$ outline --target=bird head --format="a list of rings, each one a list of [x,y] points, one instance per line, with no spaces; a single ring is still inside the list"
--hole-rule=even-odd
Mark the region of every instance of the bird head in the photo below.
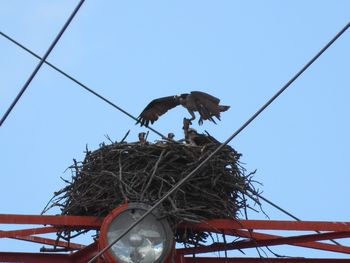
[[[181,104],[184,102],[189,94],[179,94],[174,96],[175,100],[176,100]]]
[[[140,132],[138,135],[139,140],[141,141],[145,140],[145,137],[146,133],[144,132]]]
[[[198,133],[195,129],[191,128],[188,129],[188,134],[194,135],[198,135]]]
[[[167,138],[172,140],[175,136],[174,133],[168,133],[168,134]]]

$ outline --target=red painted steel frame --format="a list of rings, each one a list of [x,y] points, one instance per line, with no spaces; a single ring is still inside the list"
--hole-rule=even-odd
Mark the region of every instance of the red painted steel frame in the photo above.
[[[261,246],[268,246],[286,244],[343,253],[350,254],[350,247],[318,242],[320,240],[325,240],[350,237],[350,222],[291,221],[261,220],[227,220],[220,219],[216,220],[211,220],[198,224],[189,224],[178,227],[190,227],[194,229],[211,232],[224,233],[228,235],[243,237],[247,238],[246,240],[235,242],[231,244],[215,243],[207,246],[200,246],[196,248],[176,249],[176,262],[183,263],[209,263],[218,262],[247,263],[266,262],[259,258],[231,258],[185,257],[186,254],[198,253],[236,249],[240,249]],[[81,263],[86,262],[98,253],[100,245],[97,241],[88,246],[36,236],[37,234],[52,233],[60,232],[61,227],[69,228],[92,229],[100,230],[103,218],[84,216],[49,216],[27,215],[0,214],[0,224],[13,224],[44,225],[44,227],[22,229],[14,230],[0,231],[0,238],[8,238],[17,239],[51,245],[59,247],[71,249],[75,251],[67,254],[59,253],[38,253],[0,252],[0,262],[53,263],[57,262],[64,263]],[[346,262],[350,263],[350,259],[292,258],[269,258],[267,262],[276,263],[293,262],[297,263],[302,262],[314,262],[321,263],[330,262],[335,263]],[[286,237],[256,232],[258,229],[266,230],[328,231],[318,234],[310,234]],[[107,262],[106,259],[100,258],[98,263]]]

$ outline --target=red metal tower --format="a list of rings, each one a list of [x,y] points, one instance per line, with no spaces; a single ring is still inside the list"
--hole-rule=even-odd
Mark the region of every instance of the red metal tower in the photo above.
[[[233,250],[266,246],[289,245],[341,253],[350,254],[350,246],[338,245],[322,242],[326,240],[350,237],[350,222],[303,221],[250,220],[242,220],[216,219],[197,224],[185,225],[194,229],[218,233],[224,233],[228,236],[243,237],[246,239],[232,243],[215,243],[205,246],[200,246],[193,248],[177,248],[171,253],[176,262],[189,263],[195,262],[200,263],[223,262],[241,263],[270,262],[274,263],[293,262],[315,262],[319,263],[326,262],[350,262],[350,259],[338,258],[327,259],[325,258],[268,258],[268,260],[259,258],[243,257],[222,258],[193,256],[191,255],[209,252]],[[99,239],[87,246],[70,242],[60,241],[41,237],[36,235],[48,233],[55,233],[63,229],[62,227],[88,230],[91,229],[99,230],[103,223],[104,218],[85,216],[36,215],[0,214],[0,224],[29,225],[38,225],[38,228],[21,228],[14,230],[0,231],[0,237],[15,239],[55,246],[62,248],[72,249],[75,252],[67,253],[50,253],[0,252],[0,262],[53,263],[58,262],[60,263],[87,262],[101,250]],[[291,236],[282,236],[263,233],[259,233],[258,230],[272,230],[325,231],[320,233]],[[96,262],[109,262],[105,256],[98,259]]]

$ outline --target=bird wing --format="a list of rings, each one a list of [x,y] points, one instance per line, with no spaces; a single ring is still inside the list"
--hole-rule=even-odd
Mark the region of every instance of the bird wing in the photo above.
[[[169,110],[179,105],[179,102],[175,100],[174,96],[166,96],[168,97],[164,97],[156,99],[150,102],[141,113],[138,118],[137,124],[138,123],[142,124],[141,125],[141,126],[145,125],[148,126],[149,122],[154,123],[158,118]]]
[[[220,99],[213,96],[204,92],[196,91],[192,91],[191,94],[193,97],[194,98],[198,100],[205,100],[210,101],[215,104],[219,104],[220,100]]]

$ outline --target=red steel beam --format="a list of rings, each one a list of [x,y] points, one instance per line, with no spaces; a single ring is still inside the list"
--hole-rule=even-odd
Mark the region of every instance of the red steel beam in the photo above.
[[[59,228],[53,227],[43,227],[39,228],[35,228],[16,230],[12,230],[4,231],[0,230],[0,238],[8,238],[25,236],[32,235],[50,233],[54,233],[60,230],[57,229]]]
[[[344,231],[342,232],[336,232],[316,234],[287,237],[267,239],[253,240],[247,240],[239,241],[232,243],[224,244],[226,243],[215,243],[211,245],[205,246],[187,248],[177,249],[177,253],[182,254],[205,253],[224,250],[242,249],[249,248],[265,246],[269,246],[282,245],[286,244],[289,245],[295,245],[295,244],[307,242],[319,240],[326,240],[339,238],[350,237],[350,231]]]
[[[350,247],[348,246],[341,245],[341,246],[337,245],[320,242],[304,242],[300,243],[294,244],[291,245],[310,248],[323,250],[327,251],[343,253],[350,254]],[[241,230],[235,230],[233,234],[239,236],[243,237],[252,238],[260,240],[263,239],[270,239],[277,238],[275,239],[281,238],[281,236],[262,233],[245,231]]]
[[[350,222],[339,222],[317,221],[298,221],[276,220],[244,220],[222,219],[217,219],[213,220],[208,220],[202,223],[196,224],[183,224],[179,227],[190,227],[194,229],[206,231],[211,231],[215,232],[223,230],[242,229],[253,229],[276,230],[285,230],[324,231],[350,231]]]
[[[189,226],[195,229],[202,230],[211,231],[239,229],[249,229],[282,230],[297,230],[340,231],[350,231],[350,222],[339,222],[317,221],[306,221],[260,220],[244,220],[222,219],[216,219],[214,220],[209,220],[199,224],[186,224],[181,226]],[[54,225],[97,228],[101,226],[103,218],[90,216],[73,216],[51,215],[28,215],[6,214],[0,214],[0,224],[47,224]]]
[[[320,258],[221,258],[199,257],[183,257],[176,261],[176,263],[350,263],[350,259]]]
[[[59,241],[52,239],[34,236],[25,236],[21,237],[16,237],[12,239],[14,239],[31,242],[49,245],[62,247],[66,248],[77,249],[81,249],[85,247],[84,245],[74,243],[70,242],[63,241]]]
[[[76,252],[71,254],[47,253],[40,253],[6,252],[0,252],[0,262],[11,262],[32,263],[85,263],[95,255],[97,254],[98,250],[98,246],[97,242],[96,242]],[[107,262],[100,258],[96,263],[102,263]]]
[[[198,224],[187,224],[182,226],[190,227],[196,230],[215,232],[223,232],[233,235],[244,235],[249,238],[252,237],[256,240],[251,240],[222,245],[217,244],[218,247],[221,246],[221,250],[226,249],[234,249],[261,246],[267,246],[285,244],[295,245],[346,253],[350,253],[350,247],[339,246],[313,241],[335,238],[339,238],[350,237],[350,222],[303,221],[256,220],[239,220],[218,219],[216,220],[211,220]],[[0,224],[38,224],[71,227],[79,227],[89,229],[99,229],[102,223],[103,218],[87,216],[59,216],[53,215],[49,216],[0,214]],[[53,227],[46,227],[42,228],[2,231],[1,230],[0,237],[7,237],[48,244],[57,244],[56,240],[32,236],[32,234],[55,232],[59,229]],[[241,231],[238,229],[294,230],[299,230],[338,231],[336,232],[299,236],[283,237],[253,232]],[[77,244],[73,244],[79,251],[72,254],[69,259],[73,262],[81,262],[92,257],[97,253],[98,249],[97,242],[82,249],[82,245]],[[199,247],[200,249],[214,251],[215,245]],[[49,255],[38,253],[21,253],[29,258],[33,255]],[[59,241],[62,246],[65,248],[68,242]],[[7,257],[13,256],[10,252]],[[67,259],[62,256],[62,260],[69,260]],[[45,261],[34,261],[39,263]],[[7,260],[7,262],[16,262]],[[230,248],[226,247],[230,244]],[[186,251],[182,248],[182,252]],[[63,263],[66,261],[58,261]],[[0,257],[1,261],[4,258]],[[59,256],[59,254],[53,254]]]
[[[27,241],[49,245],[54,245],[62,247],[70,248],[75,249],[80,249],[85,247],[84,245],[68,242],[55,240],[47,238],[32,236],[33,235],[37,234],[54,233],[60,230],[54,227],[42,227],[40,228],[34,228],[17,230],[1,231],[0,229],[0,238],[11,238],[20,240]]]
[[[99,250],[99,247],[98,242],[94,242],[88,246],[70,255],[70,259],[75,263],[85,263],[97,254]],[[94,263],[104,262],[103,259],[102,260],[101,257]]]
[[[26,253],[20,252],[22,253],[14,252],[0,252],[0,262],[11,262],[32,263],[75,263],[69,257],[69,255],[65,254],[59,254],[37,253]]]
[[[343,231],[339,232],[329,232],[325,233],[304,235],[287,237],[275,238],[263,240],[257,240],[249,241],[253,244],[249,247],[264,246],[272,246],[279,245],[288,244],[292,245],[300,243],[316,241],[322,240],[326,240],[350,237],[350,231]],[[234,243],[238,245],[237,246],[242,248],[247,247],[249,246],[248,242],[239,241]]]
[[[52,215],[28,215],[6,214],[0,214],[0,224],[32,224],[53,225],[57,226],[80,227],[92,228],[96,229],[102,225],[103,218],[90,216],[74,216]]]

